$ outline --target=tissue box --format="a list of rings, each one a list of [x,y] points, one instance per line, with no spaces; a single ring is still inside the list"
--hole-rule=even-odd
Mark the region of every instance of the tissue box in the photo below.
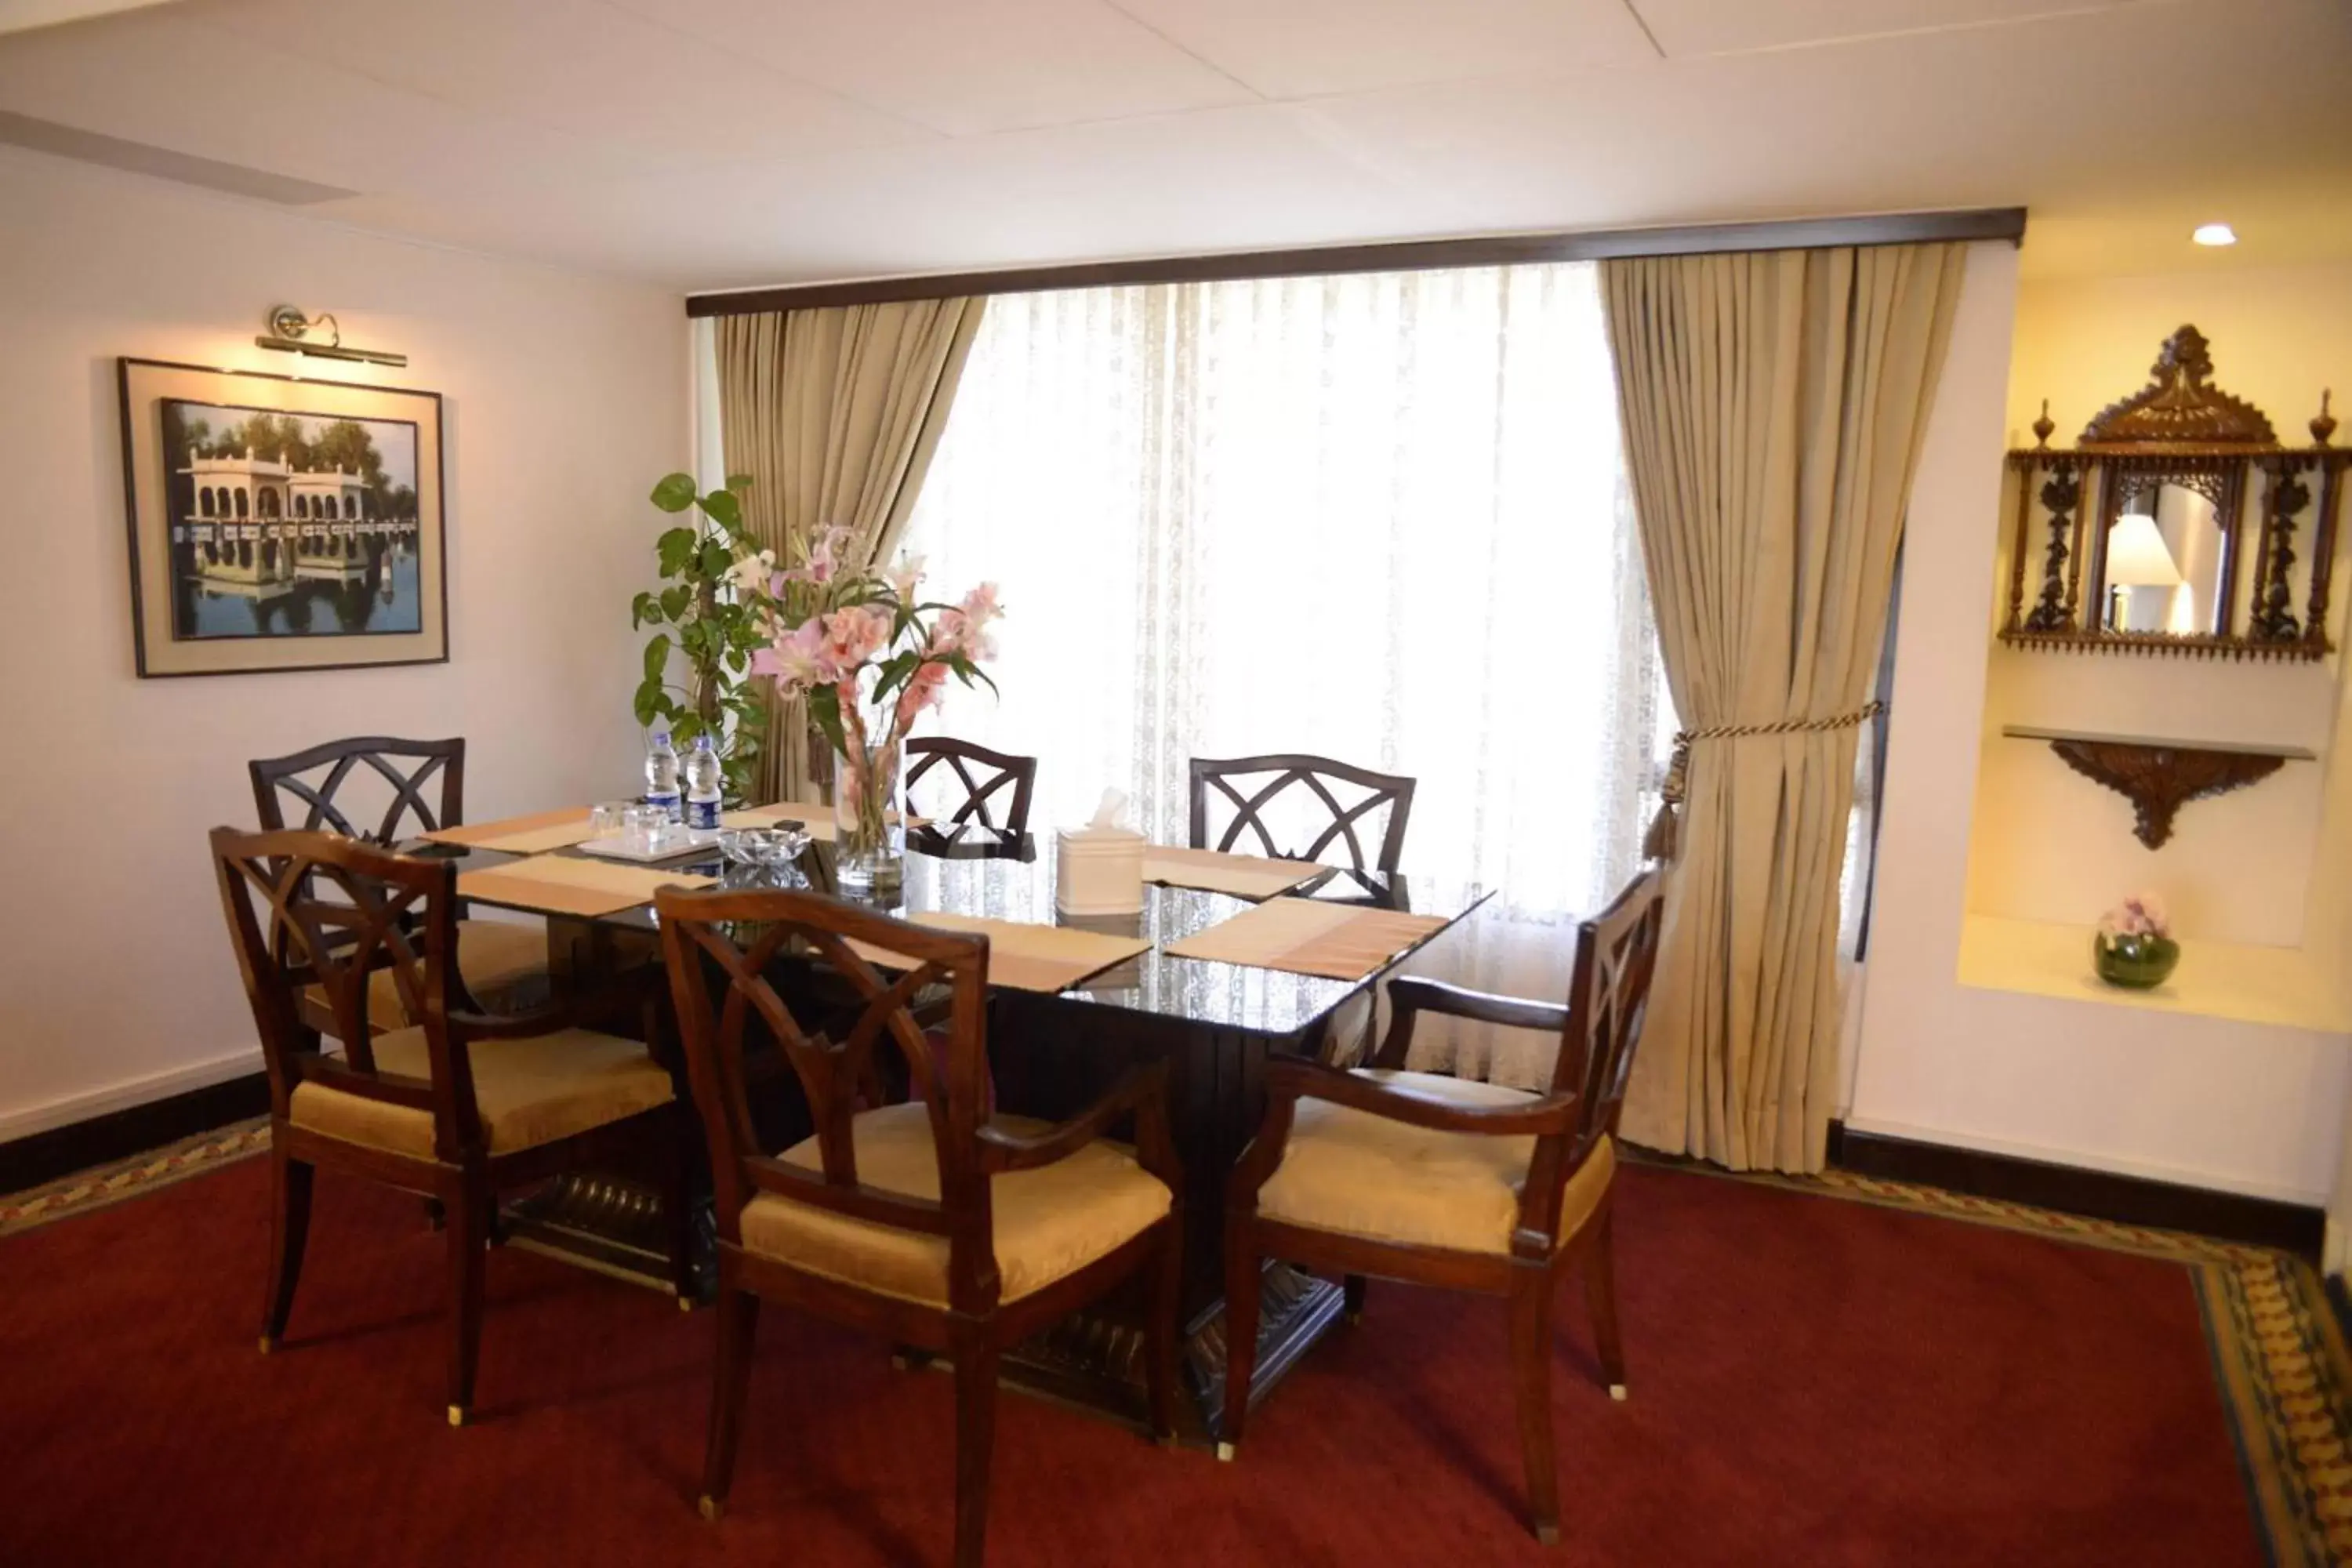
[[[1142,910],[1144,836],[1130,829],[1093,827],[1057,830],[1055,905],[1060,913],[1083,916],[1134,913]]]

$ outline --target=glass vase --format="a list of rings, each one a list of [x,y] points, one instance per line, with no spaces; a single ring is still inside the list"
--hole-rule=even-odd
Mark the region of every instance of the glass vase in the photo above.
[[[835,878],[842,893],[870,898],[895,894],[902,885],[904,854],[899,796],[901,785],[901,745],[895,742],[855,747],[852,752],[836,754],[835,788]]]
[[[2181,954],[2179,943],[2172,939],[2150,935],[2110,934],[2103,931],[2095,936],[2094,947],[2095,968],[2100,979],[2111,985],[2132,989],[2150,989],[2168,980]]]

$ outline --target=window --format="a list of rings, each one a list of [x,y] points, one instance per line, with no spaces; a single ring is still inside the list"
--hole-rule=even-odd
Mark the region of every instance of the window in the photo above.
[[[1573,264],[1019,294],[992,300],[902,548],[924,553],[942,593],[994,579],[1009,613],[999,627],[1001,698],[955,688],[932,728],[1040,759],[1035,826],[1084,821],[1107,786],[1130,795],[1134,825],[1163,842],[1183,841],[1190,757],[1307,751],[1419,779],[1404,854],[1409,871],[1496,888],[1510,904],[1442,966],[1468,982],[1556,997],[1567,985],[1562,920],[1596,908],[1637,866],[1645,791],[1655,778],[1662,689],[1615,412],[1613,376],[1594,268]]]

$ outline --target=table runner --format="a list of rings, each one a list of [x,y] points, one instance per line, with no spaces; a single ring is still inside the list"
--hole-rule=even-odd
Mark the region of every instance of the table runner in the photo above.
[[[1446,918],[1305,899],[1276,898],[1165,948],[1168,955],[1259,967],[1347,981],[1360,980],[1380,970],[1402,952],[1448,925]]]
[[[990,938],[989,980],[992,984],[1049,994],[1058,992],[1150,950],[1149,941],[1066,928],[941,912],[921,912],[909,915],[910,922],[933,929],[986,935]],[[885,948],[853,940],[848,945],[869,961],[894,968],[908,967],[902,956]]]
[[[469,825],[457,825],[429,831],[420,837],[433,842],[527,855],[568,847],[585,841],[593,835],[590,807],[577,806]]]
[[[650,902],[656,889],[666,886],[694,888],[709,886],[717,879],[709,876],[543,853],[518,862],[488,868],[461,871],[457,882],[458,895],[548,913],[596,918]]]
[[[1224,893],[1255,900],[1280,895],[1320,874],[1327,868],[1312,862],[1263,858],[1197,848],[1147,846],[1142,858],[1144,881]]]

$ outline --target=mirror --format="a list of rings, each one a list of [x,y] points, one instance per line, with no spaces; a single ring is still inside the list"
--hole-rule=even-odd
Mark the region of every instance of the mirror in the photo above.
[[[2108,530],[2104,579],[2108,587],[2104,630],[2189,636],[2219,633],[2222,559],[2231,545],[2212,500],[2192,486],[2159,479],[2149,487],[2127,490],[2120,497],[2120,514]]]
[[[2163,343],[2147,385],[2094,416],[2074,448],[2051,448],[2047,404],[2034,426],[2038,446],[2009,454],[2015,507],[2005,643],[2031,648],[2099,649],[2316,659],[2328,653],[2328,581],[2350,454],[2328,447],[2335,426],[2324,395],[2309,447],[2283,447],[2261,410],[2213,386],[2210,346],[2193,326],[2184,326]]]

